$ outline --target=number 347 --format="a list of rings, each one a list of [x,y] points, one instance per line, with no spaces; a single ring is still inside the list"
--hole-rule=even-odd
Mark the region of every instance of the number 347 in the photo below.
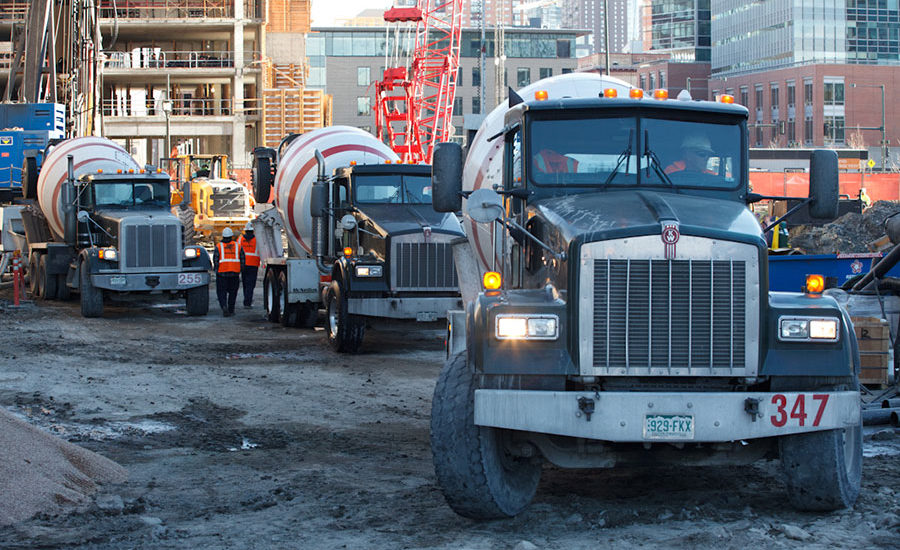
[[[771,402],[775,407],[775,415],[770,416],[770,420],[773,426],[780,427],[787,425],[789,421],[797,421],[799,426],[805,426],[809,415],[806,410],[807,408],[807,394],[797,394],[789,413],[788,410],[788,396],[781,394],[776,394],[771,397]],[[815,408],[815,415],[812,420],[812,426],[819,426],[829,399],[829,394],[811,394],[811,398],[809,403],[810,411]]]

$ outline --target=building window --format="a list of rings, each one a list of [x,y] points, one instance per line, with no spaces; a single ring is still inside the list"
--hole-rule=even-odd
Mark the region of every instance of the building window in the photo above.
[[[826,116],[824,124],[824,145],[840,145],[844,143],[844,116]]]
[[[646,90],[646,79],[644,74],[641,74],[639,78],[639,88],[643,90]]]
[[[573,69],[571,68],[562,68],[561,73],[562,74],[569,74],[573,72]]]
[[[787,90],[787,106],[789,109],[795,107],[795,85],[792,83],[788,83],[786,90]]]
[[[804,103],[811,106],[813,102],[813,83],[810,81],[804,81]]]
[[[540,68],[539,71],[539,78],[542,79],[552,77],[553,73],[553,72],[552,68]]]
[[[365,125],[363,126],[359,126],[360,129],[366,132],[371,133],[371,126]]]
[[[749,91],[747,87],[740,87],[740,104],[748,108],[749,110]]]
[[[804,142],[807,146],[813,144],[814,138],[813,131],[814,129],[812,116],[805,118],[804,123]]]
[[[371,114],[371,97],[357,97],[357,116],[367,116]]]
[[[796,143],[796,139],[795,120],[789,119],[786,125],[788,146],[792,146]]]
[[[357,82],[359,86],[367,86],[371,83],[370,72],[370,67],[358,67],[357,72]]]
[[[463,101],[462,97],[454,97],[453,110],[452,116],[461,116],[463,109]]]
[[[779,107],[779,87],[776,85],[772,85],[770,88],[770,96],[771,108],[776,111]]]
[[[824,82],[824,95],[823,99],[824,105],[839,106],[844,105],[844,82]]]
[[[530,69],[521,67],[517,69],[517,88],[521,88],[529,85],[531,77],[530,76]]]
[[[456,86],[463,86],[463,80],[464,82],[463,75],[463,70],[464,70],[462,66],[461,65],[458,69],[457,79],[456,84]]]
[[[480,114],[481,112],[481,102],[480,97],[472,97],[472,113],[475,114]]]
[[[659,88],[664,89],[667,87],[666,82],[666,75],[665,71],[660,71],[659,74]]]
[[[755,108],[758,117],[761,117],[761,113],[763,108],[763,90],[762,86],[756,86],[755,91]],[[759,119],[755,122],[762,122]]]
[[[479,67],[472,67],[472,86],[476,87],[481,85],[481,75]]]
[[[655,90],[656,88],[656,83],[655,74],[650,73],[652,74],[649,74],[649,89],[651,90]]]
[[[755,143],[756,147],[760,147],[762,146],[763,134],[762,127],[760,127],[757,123],[755,130]]]

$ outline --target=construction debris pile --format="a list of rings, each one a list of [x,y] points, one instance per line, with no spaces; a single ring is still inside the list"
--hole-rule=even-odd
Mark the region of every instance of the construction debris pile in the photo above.
[[[892,201],[878,201],[861,214],[848,213],[832,222],[821,226],[804,225],[790,229],[790,243],[792,247],[808,254],[863,253],[874,251],[870,245],[885,235],[884,223],[887,218],[900,211],[900,202]]]

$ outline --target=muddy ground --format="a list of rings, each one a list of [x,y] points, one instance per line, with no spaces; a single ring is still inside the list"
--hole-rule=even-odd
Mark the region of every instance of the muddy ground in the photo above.
[[[187,318],[180,303],[109,307],[103,319],[81,319],[77,302],[38,303],[16,310],[8,308],[10,291],[0,291],[0,405],[33,423],[121,463],[131,474],[127,483],[104,487],[91,505],[66,516],[40,517],[0,530],[0,548],[432,548],[506,549],[547,548],[723,547],[900,548],[900,435],[895,429],[867,430],[863,492],[854,509],[819,515],[797,513],[788,506],[775,462],[740,468],[568,471],[547,467],[533,505],[519,517],[508,521],[474,522],[458,517],[447,507],[433,477],[428,435],[431,394],[443,359],[441,331],[369,333],[362,355],[337,355],[326,346],[322,332],[283,328],[265,321],[259,306],[223,320],[215,306],[206,318]]]

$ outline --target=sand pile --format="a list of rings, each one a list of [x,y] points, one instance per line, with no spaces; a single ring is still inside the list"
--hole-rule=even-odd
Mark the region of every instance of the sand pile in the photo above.
[[[38,513],[58,514],[89,501],[89,496],[97,490],[98,484],[122,482],[127,478],[126,470],[114,462],[97,454],[52,436],[0,409],[0,526],[28,519]]]
[[[900,211],[900,202],[890,201],[878,201],[861,214],[849,213],[824,226],[799,226],[790,230],[790,245],[808,254],[863,253],[871,251],[867,245],[885,235],[884,221],[887,217]]]

